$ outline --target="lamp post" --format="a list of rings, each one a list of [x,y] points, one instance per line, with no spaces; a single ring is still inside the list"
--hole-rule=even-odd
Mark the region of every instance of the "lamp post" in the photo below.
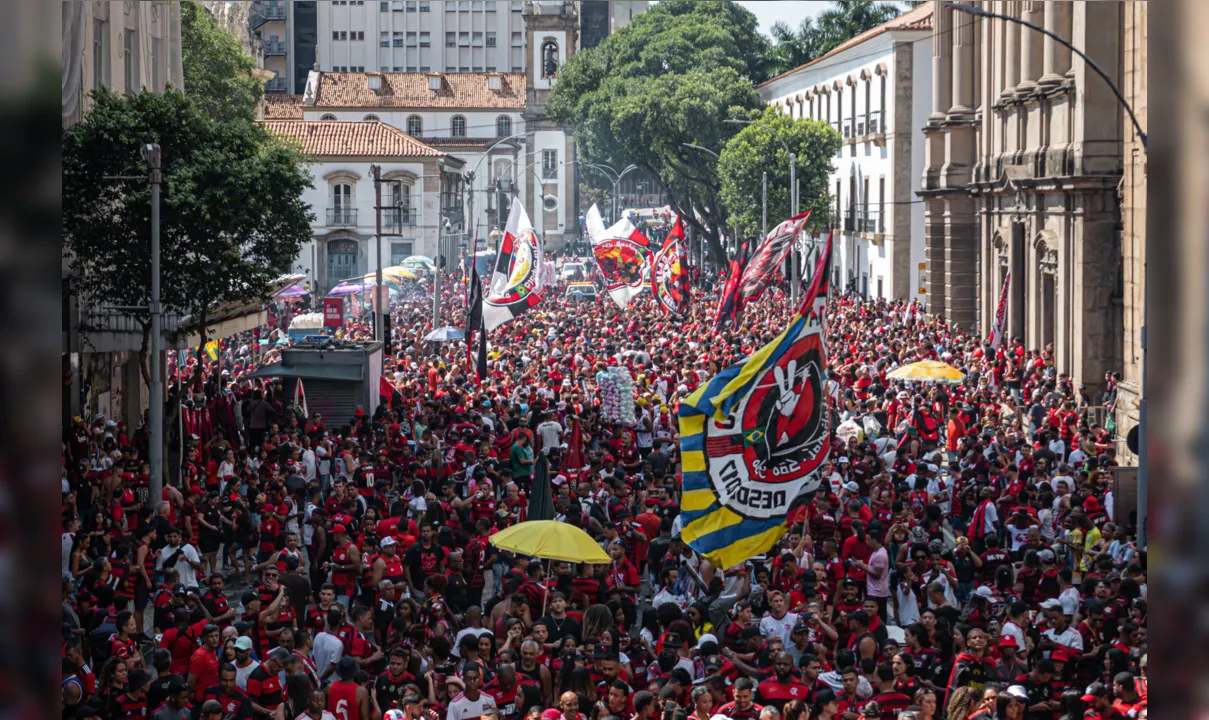
[[[1138,461],[1137,484],[1137,545],[1144,548],[1147,541],[1148,446],[1148,421],[1147,392],[1148,388],[1147,335],[1149,308],[1148,297],[1151,291],[1151,284],[1147,283],[1143,299],[1143,320],[1140,332],[1142,359],[1139,400],[1137,457]],[[1082,59],[1088,67],[1106,83],[1126,112],[1142,146],[1144,154],[1148,152],[1148,135],[1142,128],[1132,107],[1118,87],[1099,65],[1069,41],[1042,27],[1022,19],[992,12],[973,6],[951,2],[947,5],[953,10],[987,18],[998,19],[1021,25],[1044,35],[1065,47]],[[1144,255],[1149,258],[1149,234],[1144,244]]]
[[[756,125],[771,132],[777,139],[788,154],[790,163],[790,175],[789,180],[790,188],[791,216],[796,216],[798,212],[798,203],[796,173],[796,157],[778,131],[762,122],[752,120],[728,119],[723,123]],[[791,304],[795,309],[799,298],[800,272],[800,260],[796,242],[791,249],[791,276],[790,280]]]
[[[150,312],[151,336],[149,341],[151,361],[151,386],[149,390],[149,439],[148,458],[150,466],[149,491],[149,501],[153,506],[162,500],[163,475],[163,390],[161,374],[162,310],[160,299],[161,266],[160,249],[160,207],[162,154],[159,144],[146,144],[141,149],[142,156],[147,163],[149,172],[148,177],[151,193],[151,228],[150,245],[151,263]]]
[[[474,211],[474,184],[479,166],[489,157],[492,150],[502,143],[524,137],[526,133],[520,132],[497,140],[487,147],[474,169],[464,175],[467,185],[467,200],[468,212],[466,217],[465,228],[473,233],[476,226]],[[476,236],[471,242],[477,242]]]

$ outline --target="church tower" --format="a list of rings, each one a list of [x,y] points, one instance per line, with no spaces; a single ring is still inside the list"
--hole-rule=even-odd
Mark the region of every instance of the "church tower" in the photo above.
[[[547,251],[558,250],[571,243],[578,234],[577,195],[579,177],[572,134],[546,115],[545,106],[563,65],[573,56],[579,46],[579,18],[576,3],[570,0],[530,0],[525,2],[523,14],[527,34],[526,54],[527,95],[524,115],[526,132],[526,163],[535,173],[526,172],[524,203],[538,232],[545,231]]]

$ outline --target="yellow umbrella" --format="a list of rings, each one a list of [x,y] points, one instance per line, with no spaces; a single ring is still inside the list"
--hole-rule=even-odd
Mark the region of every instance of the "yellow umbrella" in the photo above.
[[[415,271],[409,268],[401,266],[391,266],[383,269],[383,275],[396,279],[402,279],[413,280],[417,278]]]
[[[895,379],[921,382],[944,383],[958,383],[962,381],[964,376],[960,371],[945,363],[936,361],[926,360],[902,366],[888,373],[887,377]]]
[[[499,548],[517,553],[564,562],[599,564],[610,563],[611,559],[587,533],[574,525],[546,520],[536,520],[521,523],[493,534],[489,539],[492,544]]]

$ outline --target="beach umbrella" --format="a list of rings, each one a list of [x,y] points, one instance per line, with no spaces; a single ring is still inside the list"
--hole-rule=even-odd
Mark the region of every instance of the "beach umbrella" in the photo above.
[[[365,281],[364,278],[353,278],[348,280],[343,281],[334,287],[328,292],[328,296],[352,295],[366,292],[373,289],[374,283]]]
[[[575,563],[606,564],[612,561],[608,554],[583,530],[574,525],[548,520],[529,520],[500,531],[489,537],[489,541],[498,548],[539,558]]]
[[[465,332],[458,328],[447,326],[431,331],[423,340],[433,342],[445,342],[465,339]]]
[[[945,363],[936,361],[926,360],[902,366],[888,373],[887,378],[919,382],[938,383],[960,383],[965,377],[960,371]]]

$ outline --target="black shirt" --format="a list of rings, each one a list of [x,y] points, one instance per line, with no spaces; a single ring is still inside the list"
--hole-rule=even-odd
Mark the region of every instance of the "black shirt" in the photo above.
[[[185,682],[185,678],[178,674],[164,674],[156,678],[151,684],[147,694],[148,702],[148,708],[156,709],[167,700],[170,694],[169,689],[172,682],[179,680],[183,685]]]

